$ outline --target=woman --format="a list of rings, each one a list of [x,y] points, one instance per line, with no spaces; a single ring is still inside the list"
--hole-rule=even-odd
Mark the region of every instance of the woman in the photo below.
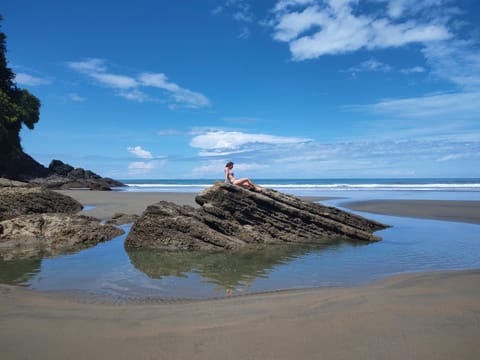
[[[234,173],[231,171],[233,168],[234,163],[232,162],[228,162],[225,166],[224,173],[225,171],[225,182],[230,184],[242,186],[246,186],[256,191],[262,191],[263,188],[255,184],[248,178],[243,178],[237,179],[234,177]]]

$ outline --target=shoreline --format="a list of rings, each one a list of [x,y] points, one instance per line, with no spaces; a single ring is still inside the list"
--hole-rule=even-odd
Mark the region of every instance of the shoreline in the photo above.
[[[347,209],[364,212],[377,214],[397,216],[419,218],[480,224],[480,201],[456,200],[403,200],[383,200],[347,201],[338,205]],[[148,206],[162,200],[195,207],[200,207],[195,201],[195,196],[199,193],[189,192],[127,192],[75,190],[57,190],[57,192],[70,196],[85,206],[94,206],[93,210],[82,210],[83,214],[103,219],[111,218],[116,213],[120,213],[141,215]],[[303,200],[318,202],[339,198],[337,197],[300,196]]]
[[[252,358],[280,359],[315,358],[319,354],[326,358],[450,359],[454,358],[475,359],[480,349],[480,286],[480,270],[401,274],[360,287],[344,288],[327,288],[255,294],[221,299],[180,302],[109,304],[77,301],[70,297],[41,293],[17,287],[0,285],[0,344],[3,354],[10,358],[29,358],[34,354],[37,359],[84,358],[193,358],[197,359]]]
[[[342,203],[341,206],[348,209],[363,212],[404,217],[408,217],[447,221],[462,222],[476,224],[480,224],[480,201],[456,200],[396,200],[375,200],[357,201]]]
[[[130,215],[141,215],[144,210],[150,205],[162,201],[167,201],[172,202],[178,205],[189,205],[197,208],[200,206],[195,202],[195,198],[198,193],[194,192],[127,192],[105,191],[73,190],[56,190],[56,192],[69,196],[80,202],[83,206],[94,206],[94,208],[89,210],[83,210],[81,213],[102,219],[106,219],[110,218],[116,213],[124,213]],[[301,198],[307,201],[321,201],[335,199],[331,197],[308,196]]]

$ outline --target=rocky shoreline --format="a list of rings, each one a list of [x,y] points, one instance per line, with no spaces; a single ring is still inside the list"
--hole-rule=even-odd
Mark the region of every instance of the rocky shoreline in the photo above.
[[[335,208],[321,205],[269,189],[257,193],[239,186],[230,186],[223,183],[217,183],[196,196],[195,201],[200,206],[179,205],[173,202],[161,201],[147,207],[141,216],[117,213],[107,219],[99,219],[79,213],[84,207],[70,196],[41,187],[25,186],[4,182],[4,186],[0,187],[0,258],[7,260],[43,256],[50,256],[80,250],[121,235],[124,231],[113,225],[134,223],[125,243],[125,248],[155,248],[188,250],[237,249],[260,245],[299,243],[317,243],[346,240],[367,242],[381,240],[372,233],[387,226]]]

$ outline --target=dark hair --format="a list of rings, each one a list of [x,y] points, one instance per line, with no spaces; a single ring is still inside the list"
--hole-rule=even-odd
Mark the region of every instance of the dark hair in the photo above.
[[[224,166],[227,167],[228,167],[234,164],[232,161],[231,161],[227,162],[228,163]]]

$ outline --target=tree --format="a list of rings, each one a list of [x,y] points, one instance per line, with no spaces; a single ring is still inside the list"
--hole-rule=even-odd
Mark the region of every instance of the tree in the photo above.
[[[22,125],[26,125],[29,129],[33,129],[35,124],[39,120],[40,100],[26,90],[18,88],[15,82],[15,75],[12,70],[8,67],[6,56],[6,35],[0,31],[0,160],[5,160],[21,152],[20,136],[20,132]],[[0,22],[3,20],[0,14]]]

